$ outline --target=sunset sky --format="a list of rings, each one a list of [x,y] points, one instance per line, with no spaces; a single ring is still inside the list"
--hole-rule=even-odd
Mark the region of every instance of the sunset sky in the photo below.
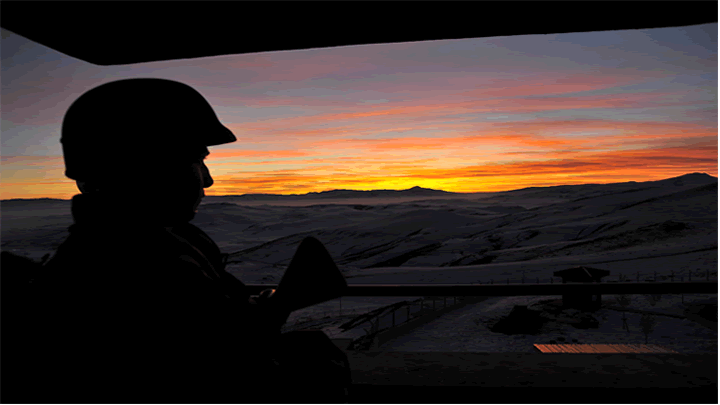
[[[70,198],[78,192],[75,182],[65,177],[60,137],[62,118],[69,105],[82,93],[105,82],[132,77],[153,77],[177,80],[195,87],[212,104],[219,118],[239,139],[235,143],[212,147],[206,162],[216,182],[206,195],[259,193],[298,194],[336,189],[406,189],[415,186],[459,192],[502,191],[534,186],[657,180],[693,172],[718,176],[717,57],[717,23],[689,27],[501,37],[372,45],[227,56],[105,67],[95,66],[62,54],[2,29],[2,193],[1,198]],[[153,157],[138,153],[138,164]]]

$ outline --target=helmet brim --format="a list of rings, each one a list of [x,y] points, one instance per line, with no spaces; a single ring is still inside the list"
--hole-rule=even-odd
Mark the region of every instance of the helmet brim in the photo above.
[[[207,138],[205,140],[205,146],[213,146],[231,143],[237,141],[236,137],[231,130],[221,124],[219,127],[215,129],[212,133],[207,134]]]

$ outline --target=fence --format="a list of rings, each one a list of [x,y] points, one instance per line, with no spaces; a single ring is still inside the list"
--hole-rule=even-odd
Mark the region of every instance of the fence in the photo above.
[[[393,304],[380,308],[357,317],[341,326],[342,329],[348,330],[360,326],[368,325],[368,328],[363,328],[366,334],[354,340],[353,345],[354,349],[368,349],[386,340],[390,339],[393,332],[401,333],[441,315],[443,311],[459,304],[464,304],[467,297],[445,296],[429,296],[410,301],[405,301]]]
[[[618,275],[619,281],[592,283],[547,283],[525,283],[525,279],[518,283],[494,284],[492,279],[490,284],[404,284],[398,285],[360,284],[350,284],[338,296],[418,296],[425,297],[412,301],[405,301],[380,308],[362,315],[341,326],[348,329],[367,323],[371,324],[367,334],[371,335],[381,330],[381,319],[386,319],[385,329],[397,326],[439,308],[438,300],[442,299],[443,308],[448,307],[448,299],[452,298],[454,305],[464,297],[471,296],[520,296],[584,294],[717,294],[717,281],[709,282],[709,271],[706,271],[706,281],[692,281],[692,274],[687,274],[688,281],[684,281],[685,275],[680,275],[680,281],[660,281],[654,272],[652,278],[641,279],[640,272],[636,272],[636,281],[622,280],[623,275]],[[251,294],[256,294],[267,288],[278,288],[272,285],[246,285]],[[398,310],[404,308],[406,312],[404,319],[398,319]],[[669,278],[674,279],[676,275],[672,274]],[[414,311],[415,306],[419,309]]]
[[[394,328],[415,321],[424,316],[453,306],[465,301],[465,297],[456,297],[424,297],[409,301],[403,301],[384,306],[371,311],[358,314],[358,310],[353,309],[344,311],[345,315],[356,314],[354,318],[339,326],[346,331],[361,326],[365,331],[367,336],[384,330]],[[325,311],[320,317],[306,316],[296,319],[294,324],[284,327],[288,330],[295,330],[299,328],[315,327],[319,324],[323,324],[323,317],[329,318],[330,311]]]
[[[637,282],[646,281],[651,282],[668,280],[673,281],[676,279],[680,281],[692,281],[694,276],[697,281],[704,279],[710,281],[710,270],[700,271],[695,271],[687,270],[679,272],[671,271],[671,275],[657,275],[657,270],[651,273],[638,271],[625,274],[620,273],[603,277],[600,282],[612,282],[633,281]],[[535,277],[527,277],[523,274],[520,280],[512,280],[512,283],[528,284],[532,283],[539,284],[543,281],[551,284],[563,282],[560,277],[543,278]],[[488,282],[479,282],[479,284],[511,284],[511,279],[508,277],[504,279],[492,279]]]
[[[361,315],[342,325],[341,328],[346,329],[350,329],[368,322],[371,327],[368,333],[374,333],[381,329],[393,327],[406,323],[421,316],[439,309],[443,309],[451,305],[457,304],[462,298],[454,297],[425,297],[410,301],[404,301],[386,306]]]
[[[608,280],[609,276],[604,278],[598,283],[578,283],[572,282],[564,284],[551,278],[549,283],[540,283],[541,279],[535,278],[534,284],[527,279],[516,280],[511,284],[509,278],[498,283],[492,278],[490,282],[471,284],[350,284],[345,290],[337,296],[444,296],[448,297],[475,296],[511,296],[534,295],[559,295],[570,292],[602,294],[654,294],[705,293],[716,293],[708,284],[717,285],[717,280],[710,282],[710,273],[708,269],[705,273],[705,281],[695,273],[695,282],[692,273],[687,272],[658,277],[656,272],[651,273],[653,278],[648,278],[648,273],[635,272],[634,280],[621,280],[625,275],[621,273],[615,276],[617,280]],[[246,284],[249,294],[258,294],[263,290],[270,288],[277,288],[277,285],[265,284]],[[669,277],[670,282],[666,281]]]
[[[444,309],[457,304],[460,298],[454,296],[450,297],[424,297],[411,302],[399,308],[394,308],[388,312],[377,315],[373,326],[375,332],[379,330],[397,326],[411,321],[417,318],[440,309]]]

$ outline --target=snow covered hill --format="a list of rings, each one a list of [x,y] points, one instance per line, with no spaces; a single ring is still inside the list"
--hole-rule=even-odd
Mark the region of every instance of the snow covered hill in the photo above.
[[[278,282],[302,238],[312,235],[324,243],[350,283],[473,283],[534,281],[549,282],[555,271],[582,265],[609,270],[611,280],[622,274],[632,279],[689,277],[717,280],[718,209],[717,178],[697,173],[659,181],[533,188],[497,193],[431,195],[420,189],[415,197],[405,194],[397,198],[357,198],[355,193],[339,193],[333,198],[278,199],[259,201],[242,201],[235,197],[207,197],[193,222],[209,234],[232,259],[227,270],[247,284]],[[462,350],[527,351],[533,342],[545,343],[557,336],[589,343],[610,338],[635,342],[642,336],[617,329],[619,313],[603,309],[608,320],[600,334],[559,329],[530,339],[490,333],[474,321],[484,316],[497,317],[507,313],[519,302],[533,302],[541,297],[496,297],[454,314],[448,314],[410,335],[387,344],[394,350],[419,350],[431,347]],[[71,225],[70,201],[50,199],[2,201],[2,249],[37,259],[52,251],[68,236],[67,227]],[[358,337],[362,329],[339,334],[336,325],[359,314],[412,297],[344,297],[341,318],[338,299],[293,313],[287,325],[313,320],[331,335]],[[717,350],[717,333],[693,321],[669,317],[662,320],[655,342],[671,344],[680,351]],[[688,304],[678,302],[677,296],[666,301],[676,306],[668,310],[683,313],[693,300],[688,296]],[[716,295],[703,298],[718,303]]]

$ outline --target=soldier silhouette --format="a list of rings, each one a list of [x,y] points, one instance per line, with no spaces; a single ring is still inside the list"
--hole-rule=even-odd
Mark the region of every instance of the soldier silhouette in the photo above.
[[[334,369],[318,367],[320,374],[296,375],[305,368],[289,359],[298,349],[327,351],[328,340],[319,345],[303,339],[283,340],[280,329],[290,312],[274,304],[271,298],[252,300],[243,283],[224,270],[227,257],[206,233],[191,224],[206,189],[214,182],[203,160],[210,152],[207,147],[235,142],[236,136],[220,122],[205,97],[189,86],[171,80],[143,78],[113,81],[87,91],[72,104],[63,119],[61,140],[68,178],[75,179],[81,192],[72,198],[73,223],[68,236],[32,283],[32,295],[21,305],[28,310],[22,324],[15,325],[4,349],[5,365],[13,365],[13,382],[5,381],[6,398],[23,402],[127,403],[298,402],[344,402],[330,379]],[[323,353],[317,353],[316,365],[322,363]],[[13,388],[18,397],[7,396]],[[303,388],[307,397],[296,395]]]

